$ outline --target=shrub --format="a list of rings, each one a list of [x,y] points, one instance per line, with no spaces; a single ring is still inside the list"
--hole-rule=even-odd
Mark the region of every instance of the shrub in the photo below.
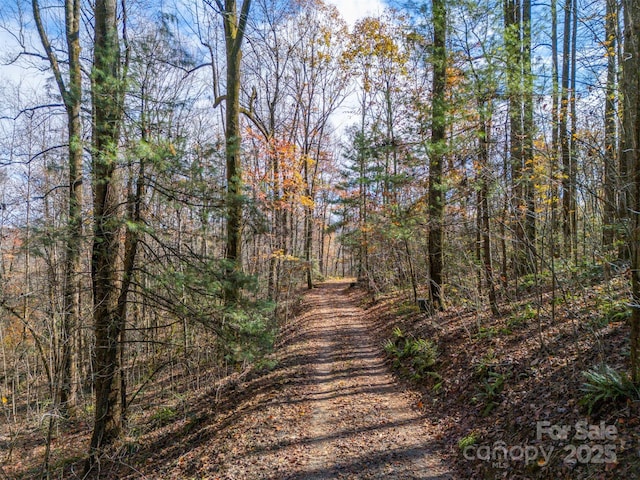
[[[397,369],[404,369],[414,381],[419,381],[427,377],[439,380],[442,378],[434,371],[437,363],[438,352],[436,344],[431,339],[416,338],[411,335],[405,335],[398,326],[392,331],[392,338],[387,340],[384,345],[385,352],[394,359],[393,366]]]
[[[477,442],[477,438],[476,434],[473,432],[459,440],[458,442],[458,446],[460,450],[464,450],[465,448],[473,445]]]
[[[515,313],[509,318],[507,322],[507,326],[509,329],[518,328],[522,326],[526,326],[530,320],[536,319],[537,313],[530,303],[528,303],[523,306],[521,310]]]
[[[508,335],[512,333],[511,329],[507,327],[499,327],[501,328],[493,327],[489,327],[487,328],[483,327],[479,327],[478,332],[474,336],[474,338],[479,339],[491,339],[499,335]]]
[[[625,301],[616,300],[618,301],[606,301],[600,306],[599,311],[602,316],[602,319],[608,323],[621,322],[628,320],[631,316],[631,309]]]
[[[580,401],[581,404],[587,407],[589,414],[607,404],[627,399],[640,400],[640,391],[636,385],[631,380],[628,375],[619,372],[607,365],[602,365],[601,367],[581,372],[586,379],[581,388],[584,394]]]
[[[395,312],[395,316],[405,316],[420,313],[420,308],[416,303],[412,302],[403,302],[396,307]]]
[[[218,341],[220,350],[225,355],[225,360],[231,364],[238,365],[255,362],[271,351],[276,337],[276,326],[274,318],[271,312],[272,304],[254,305],[248,308],[230,310],[226,315],[226,321],[221,329]]]
[[[489,350],[476,367],[474,373],[475,377],[480,383],[472,400],[473,404],[482,404],[481,416],[486,417],[498,406],[507,379],[511,374],[510,370],[502,371],[496,371],[499,367],[494,363],[496,359],[495,354],[493,350]]]
[[[483,404],[483,408],[481,412],[481,417],[487,417],[499,404],[499,400],[504,387],[507,375],[505,374],[492,371],[488,371],[486,375],[483,379],[480,387],[477,393],[473,398],[474,403],[479,403]]]
[[[151,417],[151,422],[158,427],[162,427],[169,424],[174,420],[178,413],[171,407],[164,406],[153,414]]]

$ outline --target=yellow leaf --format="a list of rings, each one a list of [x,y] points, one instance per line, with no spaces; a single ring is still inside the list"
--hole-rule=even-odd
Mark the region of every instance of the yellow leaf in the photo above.
[[[8,402],[8,401],[7,397],[3,396],[1,398],[2,404],[6,405]]]
[[[300,202],[304,207],[313,208],[314,208],[315,203],[312,198],[308,197],[310,196],[301,195],[300,198]]]

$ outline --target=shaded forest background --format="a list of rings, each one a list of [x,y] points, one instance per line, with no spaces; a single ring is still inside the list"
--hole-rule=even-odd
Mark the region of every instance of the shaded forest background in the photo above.
[[[568,0],[533,6],[529,0],[409,2],[349,26],[334,7],[319,0],[194,1],[152,6],[140,1],[6,1],[0,10],[6,49],[2,60],[23,78],[3,82],[0,133],[0,276],[1,410],[12,438],[26,419],[44,424],[48,439],[63,419],[93,415],[88,464],[126,428],[128,413],[159,375],[193,374],[194,388],[264,360],[300,291],[329,276],[354,277],[375,295],[407,295],[430,313],[460,308],[491,311],[495,317],[532,286],[545,289],[544,315],[554,320],[577,280],[630,275],[632,288],[624,301],[614,295],[601,300],[631,326],[627,368],[618,378],[637,385],[640,378],[638,215],[640,208],[638,101],[640,7],[634,2]],[[42,461],[48,471],[48,448]]]

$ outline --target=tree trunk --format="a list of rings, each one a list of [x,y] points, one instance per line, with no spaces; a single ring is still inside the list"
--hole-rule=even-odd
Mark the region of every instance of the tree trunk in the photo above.
[[[556,238],[558,230],[557,219],[559,184],[558,186],[559,174],[558,168],[559,146],[559,140],[558,136],[559,126],[559,110],[558,59],[557,11],[557,0],[551,0],[551,19],[552,23],[551,27],[552,67],[552,130],[550,170],[550,200],[551,220],[549,240],[549,251],[553,261],[557,254],[556,246],[557,242]]]
[[[489,204],[489,147],[491,135],[490,114],[487,110],[488,108],[490,112],[489,101],[481,100],[478,105],[480,114],[480,122],[478,131],[479,147],[480,179],[480,187],[478,191],[479,229],[480,229],[482,245],[482,260],[484,268],[484,272],[485,282],[488,290],[489,302],[491,310],[494,315],[499,315],[494,277],[493,272],[491,249],[490,223]]]
[[[525,273],[532,273],[536,271],[536,222],[534,182],[533,178],[534,172],[533,140],[534,132],[533,109],[533,93],[534,86],[531,61],[531,0],[524,0],[522,8],[522,68],[523,99],[522,142],[523,188],[525,199],[524,241],[526,250],[525,263]]]
[[[630,142],[629,134],[633,129],[633,124],[636,113],[627,108],[628,104],[625,99],[627,92],[633,92],[636,87],[633,82],[633,75],[637,74],[640,64],[634,62],[632,55],[633,47],[630,43],[630,36],[633,35],[627,27],[630,21],[627,17],[628,9],[632,8],[633,0],[622,3],[623,21],[623,33],[619,28],[617,37],[624,39],[618,46],[618,56],[622,73],[619,80],[621,96],[622,121],[619,138],[619,164],[618,169],[619,175],[618,206],[618,216],[622,238],[619,242],[618,259],[631,260],[632,251],[631,213],[633,209],[632,200],[632,172],[631,157],[625,149],[625,145]],[[632,72],[630,79],[625,72]],[[636,41],[638,37],[633,37]]]
[[[632,310],[630,344],[630,367],[632,378],[636,384],[640,383],[640,227],[640,124],[639,120],[640,98],[640,0],[623,0],[624,16],[624,30],[623,87],[622,91],[624,100],[623,113],[624,135],[622,141],[622,152],[623,160],[629,168],[629,178],[632,182],[629,197],[631,201],[629,215],[632,221],[632,233],[630,241],[632,264]]]
[[[67,30],[66,34],[69,51],[69,74],[70,78],[67,103],[69,154],[69,201],[68,226],[69,230],[66,249],[64,292],[64,306],[62,371],[59,403],[64,407],[68,403],[73,404],[73,353],[74,337],[78,332],[80,316],[80,298],[79,291],[80,255],[83,235],[82,218],[83,191],[82,186],[82,164],[83,154],[81,116],[81,94],[82,90],[81,79],[79,30],[80,18],[80,2],[67,0],[65,6]]]
[[[141,210],[144,194],[145,162],[141,160],[138,176],[134,189],[132,180],[128,193],[127,210],[127,220],[135,226],[126,230],[124,246],[122,273],[117,303],[117,317],[122,326],[120,333],[119,358],[120,376],[119,392],[120,396],[120,421],[123,425],[126,421],[127,402],[126,379],[123,369],[124,368],[125,352],[124,347],[126,339],[124,326],[127,315],[128,297],[135,268],[139,239],[139,231],[137,226],[141,224],[142,218]],[[142,137],[146,141],[144,130]]]
[[[429,208],[430,228],[428,240],[430,287],[430,294],[433,307],[437,309],[443,309],[443,294],[442,290],[443,274],[444,202],[443,165],[446,152],[446,100],[445,96],[447,68],[446,39],[446,6],[444,0],[433,0],[433,24],[434,28],[433,51],[433,78],[432,127],[430,152],[429,197]]]
[[[312,253],[312,242],[313,234],[312,230],[313,226],[313,207],[305,204],[304,209],[304,237],[303,248],[306,267],[306,279],[307,287],[310,291],[313,287],[313,276]],[[304,161],[303,173],[305,181],[305,194],[309,202],[312,198],[312,190],[309,169],[309,161],[308,150],[306,147],[303,152],[303,163]]]
[[[122,104],[124,87],[120,72],[120,55],[117,25],[117,5],[115,0],[95,0],[95,19],[94,63],[92,73],[93,127],[93,146],[92,157],[94,204],[94,237],[91,263],[94,305],[95,351],[93,362],[93,369],[95,377],[95,422],[91,442],[87,470],[91,469],[96,456],[104,446],[112,442],[120,432],[120,416],[117,411],[119,396],[119,385],[114,379],[118,370],[118,347],[124,319],[118,316],[118,288],[117,267],[119,247],[118,184],[114,174],[116,165],[119,136],[123,112]]]
[[[573,239],[575,232],[573,228],[572,215],[573,198],[572,198],[571,169],[572,159],[571,142],[568,125],[570,94],[569,90],[570,74],[571,31],[573,4],[572,0],[566,0],[564,8],[564,23],[561,86],[561,93],[559,123],[559,138],[562,161],[562,216],[564,249],[566,257],[570,258],[573,250]]]
[[[68,145],[68,174],[69,184],[67,230],[65,246],[63,300],[63,316],[60,336],[61,352],[57,375],[59,384],[57,400],[64,415],[67,411],[67,407],[73,403],[73,355],[74,335],[77,334],[80,314],[80,298],[78,284],[78,276],[80,272],[80,255],[82,244],[82,159],[83,155],[81,118],[82,82],[80,59],[80,40],[79,36],[80,18],[80,1],[65,0],[65,33],[68,52],[69,78],[66,86],[56,56],[51,46],[42,20],[38,0],[32,0],[32,7],[38,32],[50,64],[67,113]]]
[[[617,140],[616,136],[617,128],[616,93],[616,53],[618,9],[616,0],[607,0],[606,5],[605,32],[605,46],[607,50],[607,77],[605,93],[605,102],[604,175],[603,237],[603,246],[606,252],[613,248],[616,236],[617,202],[616,198],[617,184]]]
[[[242,238],[243,216],[243,175],[240,151],[241,145],[240,116],[240,103],[242,44],[251,0],[244,0],[239,17],[235,0],[226,0],[223,6],[221,1],[215,0],[222,14],[225,34],[226,61],[227,65],[226,79],[227,83],[226,90],[225,147],[227,191],[227,224],[226,257],[229,263],[228,270],[228,275],[232,277],[237,273],[242,271]],[[225,296],[225,301],[229,304],[238,303],[240,291],[239,283],[236,278],[228,278]]]
[[[578,233],[577,210],[577,151],[576,146],[577,126],[576,93],[577,59],[576,51],[578,22],[577,7],[577,0],[573,0],[572,11],[572,30],[571,49],[570,56],[571,60],[570,87],[570,116],[571,120],[569,136],[570,142],[569,189],[570,187],[570,213],[569,217],[572,235],[570,240],[572,243],[572,251],[574,255],[574,261],[577,265],[578,259],[578,244],[577,239]]]
[[[514,235],[513,242],[513,268],[516,276],[530,273],[529,263],[530,253],[527,238],[527,214],[529,207],[526,200],[528,196],[526,175],[524,165],[524,154],[525,136],[523,118],[525,80],[524,82],[523,28],[522,5],[519,0],[504,0],[505,41],[507,58],[510,66],[507,70],[507,94],[509,101],[509,166],[511,170],[512,184],[512,210],[514,219],[513,226]]]

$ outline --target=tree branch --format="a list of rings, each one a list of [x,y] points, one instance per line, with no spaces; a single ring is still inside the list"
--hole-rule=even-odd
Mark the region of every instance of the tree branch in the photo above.
[[[222,101],[226,101],[227,96],[226,95],[222,95],[216,98],[213,107],[214,109],[218,107]]]
[[[34,18],[40,39],[52,69],[57,84],[64,102],[65,106],[68,104],[68,94],[60,69],[57,58],[53,52],[53,50],[43,25],[38,0],[32,0],[32,6]]]
[[[235,40],[238,46],[240,45],[244,36],[246,25],[248,18],[249,11],[251,3],[251,0],[244,0],[241,8],[241,12],[237,29],[238,34]]]
[[[193,73],[198,70],[205,67],[213,66],[213,62],[206,62],[208,63],[201,64],[194,67],[190,69],[185,69],[185,68],[178,65],[168,64],[171,66],[185,72],[185,75],[182,77],[185,78]]]
[[[36,111],[40,109],[50,108],[65,107],[65,104],[48,104],[44,105],[41,105],[33,107],[25,108],[19,111],[14,117],[6,116],[0,116],[0,120],[10,120],[14,121],[24,114],[31,113]]]

